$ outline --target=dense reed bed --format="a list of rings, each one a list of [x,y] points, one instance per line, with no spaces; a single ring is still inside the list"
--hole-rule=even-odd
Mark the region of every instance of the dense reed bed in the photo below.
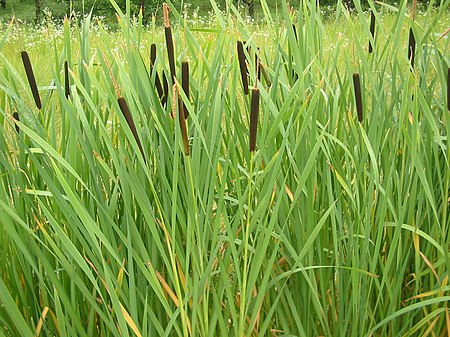
[[[224,336],[447,336],[450,332],[450,215],[450,170],[448,138],[450,127],[450,38],[441,27],[449,26],[449,0],[416,16],[406,1],[400,1],[393,14],[383,15],[384,6],[371,3],[371,13],[364,13],[357,2],[355,13],[348,13],[339,1],[335,18],[325,22],[315,1],[302,0],[296,8],[285,4],[274,17],[263,0],[265,27],[248,24],[231,4],[223,12],[214,4],[215,25],[192,29],[169,1],[165,9],[164,26],[146,29],[139,20],[130,22],[130,4],[124,12],[112,1],[118,13],[119,31],[93,37],[91,17],[75,27],[66,19],[61,35],[47,42],[52,68],[37,51],[10,50],[8,28],[0,40],[0,264],[0,336]]]

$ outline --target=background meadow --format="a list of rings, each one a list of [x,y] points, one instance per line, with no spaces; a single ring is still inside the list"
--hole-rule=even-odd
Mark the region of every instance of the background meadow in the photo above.
[[[12,21],[2,26],[0,41],[0,132],[0,336],[450,336],[450,255],[449,68],[450,0],[417,9],[407,0],[394,5],[370,3],[368,11],[357,2],[352,14],[338,1],[335,14],[325,18],[315,1],[283,2],[276,13],[262,0],[260,20],[244,18],[231,3],[221,9],[212,1],[213,12],[207,16],[185,15],[169,1],[175,72],[172,78],[162,16],[144,24],[139,16],[133,16],[130,2],[122,9],[111,1],[117,12],[117,27],[112,28],[97,16],[73,17],[58,23],[48,19],[35,28]],[[34,90],[24,69],[21,52],[27,50],[39,90]],[[250,151],[249,137],[256,131],[256,150]],[[359,97],[355,77],[360,79],[361,103],[355,103]],[[375,33],[370,32],[371,10],[374,14]],[[189,82],[181,67],[188,61]],[[238,40],[244,43],[240,59],[237,50]],[[248,96],[244,91],[245,80],[249,85]]]

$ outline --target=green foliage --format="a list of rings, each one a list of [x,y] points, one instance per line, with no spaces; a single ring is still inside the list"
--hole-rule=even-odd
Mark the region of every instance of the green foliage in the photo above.
[[[353,16],[340,5],[333,20],[324,21],[314,2],[304,0],[296,12],[284,3],[277,18],[262,1],[265,24],[247,22],[233,6],[225,13],[216,9],[206,28],[204,19],[182,18],[174,5],[170,16],[175,47],[176,76],[175,91],[168,90],[168,105],[162,104],[154,82],[169,72],[163,27],[148,28],[126,16],[118,2],[118,30],[112,32],[101,22],[91,22],[90,16],[80,23],[67,20],[62,27],[49,24],[28,30],[11,23],[0,35],[0,253],[0,336],[196,336],[328,336],[443,336],[448,330],[450,251],[450,150],[448,144],[450,124],[446,93],[450,40],[442,34],[449,25],[449,0],[434,8],[428,7],[414,20],[404,0],[389,14],[386,5],[377,8],[375,38],[371,37],[367,15],[358,5]],[[252,126],[257,125],[256,151],[249,152],[251,97],[244,94],[236,51],[236,40],[244,41],[250,91],[258,87],[260,98],[258,121],[253,113]],[[18,51],[28,49],[43,107],[37,110]],[[363,114],[362,122],[357,119],[352,74],[359,73]],[[181,88],[181,62],[188,60],[190,72],[189,98]],[[410,26],[416,37],[415,67],[408,60],[407,40]],[[157,44],[156,58],[150,73],[150,43]],[[186,124],[180,123],[180,108],[184,104],[189,114]],[[67,60],[70,95],[66,97],[64,64]],[[188,134],[189,157],[183,143],[184,125]],[[255,52],[263,67],[259,82]],[[369,39],[375,48],[372,54],[367,53]]]

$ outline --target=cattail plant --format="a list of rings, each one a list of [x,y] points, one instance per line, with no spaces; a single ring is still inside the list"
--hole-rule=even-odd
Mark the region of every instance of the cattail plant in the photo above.
[[[188,137],[187,133],[186,118],[184,110],[184,105],[182,101],[181,97],[178,93],[178,110],[179,108],[178,114],[180,126],[181,133],[183,142],[184,152],[186,156],[190,156]]]
[[[414,62],[416,46],[416,42],[413,30],[414,29],[410,28],[409,35],[408,57],[408,58],[410,61],[411,66],[411,70],[414,69]]]
[[[14,112],[13,115],[14,120],[16,121],[20,121],[19,115],[18,112]],[[18,125],[17,124],[16,122],[15,124],[15,129],[18,134],[20,130],[20,129]]]
[[[127,103],[124,97],[120,96],[119,98],[118,96],[118,103],[121,111],[124,116],[131,131],[135,139],[141,153],[145,161],[146,159],[142,146],[142,145],[138,136],[136,128]]]
[[[243,44],[241,41],[237,41],[237,48],[238,58],[241,75],[244,90],[244,94],[248,96],[249,90],[248,85],[247,68],[244,51]]]
[[[357,110],[358,120],[361,123],[363,120],[363,109],[362,100],[361,89],[360,78],[359,73],[354,73],[353,75],[354,95],[355,93],[356,106]]]
[[[251,107],[250,120],[250,133],[249,146],[250,152],[254,152],[256,148],[256,144],[257,128],[258,124],[259,104],[259,100],[260,96],[259,89],[255,87],[252,91]]]
[[[373,40],[375,39],[375,19],[376,21],[375,15],[373,11],[371,11],[370,29],[370,33]],[[373,52],[373,47],[372,42],[370,39],[369,42],[368,52],[371,53]]]
[[[32,68],[28,53],[26,51],[22,51],[21,54],[22,59],[26,74],[29,83],[34,99],[36,105],[38,109],[42,109],[42,106],[35,78]]]
[[[173,39],[170,22],[169,19],[169,7],[165,2],[163,5],[163,13],[165,29],[166,46],[167,48],[169,63],[170,72],[172,80],[172,86],[175,82],[175,61],[174,44]]]
[[[189,63],[186,61],[182,63],[182,88],[188,100],[189,98]],[[185,118],[188,118],[189,114],[187,109],[184,103],[183,104],[183,109]]]
[[[152,75],[154,71],[155,71],[155,82],[156,90],[161,101],[161,103],[164,96],[164,92],[158,72],[153,69],[155,68],[154,67],[156,59],[156,44],[152,42],[150,50],[150,75]]]
[[[66,61],[64,62],[64,66],[65,84],[65,95],[66,99],[68,99],[70,95],[70,88],[69,75],[68,62]]]

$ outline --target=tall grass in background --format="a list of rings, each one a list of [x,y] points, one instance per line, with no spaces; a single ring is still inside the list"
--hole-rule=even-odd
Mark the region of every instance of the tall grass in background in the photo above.
[[[48,42],[54,66],[44,72],[44,58],[29,52],[43,107],[38,111],[21,64],[11,59],[6,30],[0,46],[0,253],[0,336],[445,336],[450,334],[450,216],[450,169],[448,139],[450,125],[447,94],[450,38],[436,27],[449,21],[449,0],[413,19],[408,3],[401,0],[389,25],[383,22],[380,5],[370,4],[376,24],[374,34],[369,24],[370,16],[357,4],[355,13],[349,14],[338,1],[336,19],[324,23],[315,1],[303,1],[292,9],[284,2],[279,16],[273,16],[264,0],[265,26],[256,32],[230,3],[223,12],[215,5],[216,25],[191,30],[175,7],[169,3],[175,55],[175,74],[170,71],[162,28],[145,29],[140,21],[130,23],[130,5],[124,13],[111,1],[118,11],[119,32],[92,41],[90,15],[76,28],[66,20],[58,43]],[[163,72],[175,86],[165,89],[166,105],[154,83],[163,78]],[[411,27],[416,41],[414,68],[408,58],[408,32]],[[242,47],[248,69],[242,75],[236,49],[237,41],[245,41]],[[189,90],[182,83],[182,64],[189,61]],[[156,58],[150,61],[150,44],[156,43]],[[244,95],[243,76],[247,76],[250,95]]]

